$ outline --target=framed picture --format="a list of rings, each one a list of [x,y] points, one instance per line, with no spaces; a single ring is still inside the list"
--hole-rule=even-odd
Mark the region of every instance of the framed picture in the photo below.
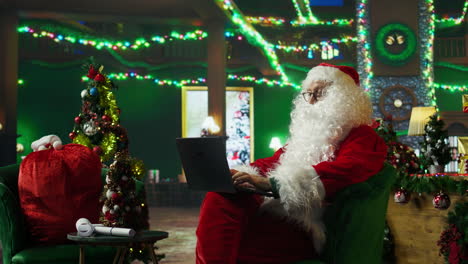
[[[226,145],[228,163],[230,167],[241,164],[249,164],[253,159],[254,148],[253,147],[253,87],[226,87],[226,133],[228,137]],[[207,87],[195,86],[197,87],[182,87],[182,137],[198,137],[201,135],[202,125],[208,114],[208,94]]]

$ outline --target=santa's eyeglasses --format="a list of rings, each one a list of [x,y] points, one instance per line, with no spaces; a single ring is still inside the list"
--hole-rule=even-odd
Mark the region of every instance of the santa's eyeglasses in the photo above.
[[[316,101],[321,97],[323,93],[322,90],[316,90],[318,91],[310,92],[305,92],[301,93],[303,97],[306,102],[310,102],[311,98],[314,98],[314,101]]]

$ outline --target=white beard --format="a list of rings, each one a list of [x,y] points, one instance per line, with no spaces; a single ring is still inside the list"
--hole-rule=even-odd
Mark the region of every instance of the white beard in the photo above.
[[[339,146],[340,142],[346,137],[351,129],[357,126],[370,123],[370,116],[372,111],[369,99],[365,93],[360,90],[343,88],[343,86],[333,85],[328,88],[326,93],[322,99],[312,105],[305,101],[300,93],[293,101],[294,108],[291,114],[290,135],[285,151],[280,160],[280,164],[288,163],[300,167],[309,167],[318,163],[325,161],[333,160],[335,151]]]

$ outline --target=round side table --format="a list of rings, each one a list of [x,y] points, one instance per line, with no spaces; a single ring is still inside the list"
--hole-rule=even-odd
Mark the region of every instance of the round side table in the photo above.
[[[79,264],[84,264],[84,245],[99,246],[109,246],[116,247],[117,251],[113,263],[115,264],[119,263],[120,264],[124,263],[125,256],[127,252],[131,245],[136,243],[140,243],[144,244],[146,248],[148,248],[152,260],[154,264],[158,263],[156,256],[154,252],[154,244],[158,241],[164,239],[168,237],[168,233],[163,231],[143,231],[138,233],[133,237],[105,236],[107,235],[97,235],[89,237],[81,237],[76,233],[71,233],[67,235],[67,239],[74,241],[79,245],[80,249],[79,260]]]

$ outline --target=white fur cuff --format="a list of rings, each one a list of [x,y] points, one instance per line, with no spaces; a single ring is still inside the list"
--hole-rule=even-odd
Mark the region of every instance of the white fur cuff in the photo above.
[[[231,168],[232,169],[234,169],[238,171],[244,172],[249,174],[260,175],[259,171],[256,167],[244,164],[240,165],[238,165]]]

